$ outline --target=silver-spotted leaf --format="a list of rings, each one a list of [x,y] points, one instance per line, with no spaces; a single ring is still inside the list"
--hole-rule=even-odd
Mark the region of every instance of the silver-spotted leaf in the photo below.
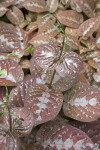
[[[1,5],[0,6],[0,17],[1,17],[9,10],[7,8]]]
[[[24,7],[28,10],[32,12],[43,12],[48,10],[46,6],[46,4],[45,0],[38,1],[36,0],[27,0],[29,1],[25,1],[22,5]]]
[[[22,80],[23,80],[24,76],[23,70],[22,69],[19,64],[14,61],[10,59],[5,59],[7,60],[0,60],[0,70],[5,70],[5,73],[2,75],[0,75],[0,85],[3,85],[14,86],[19,82]]]
[[[82,131],[68,124],[62,123],[55,121],[54,122],[50,122],[45,124],[41,127],[37,133],[36,137],[36,141],[42,145],[45,149],[49,146],[52,150],[79,150],[77,149],[81,150],[84,150],[89,149],[87,150],[92,150],[96,147],[95,146],[89,137]]]
[[[53,42],[49,42],[49,44],[44,44],[39,46],[34,49],[33,57],[35,62],[42,68],[44,69],[53,68],[54,66],[54,62],[55,58],[59,57],[60,53],[60,52],[59,48],[56,47]]]
[[[1,2],[2,6],[7,7],[11,6],[12,5],[13,5],[16,0],[0,0],[0,4]]]
[[[53,13],[54,12],[57,10],[59,2],[58,0],[47,0],[47,5],[49,9],[49,12]]]
[[[80,57],[74,52],[69,51],[67,52],[62,53],[62,55],[60,59],[57,63],[55,68],[58,74],[62,77],[72,76],[76,76],[83,68],[82,62]]]
[[[17,137],[22,137],[30,133],[33,127],[34,122],[33,121],[33,113],[32,115],[31,111],[24,107],[23,108],[21,107],[15,107],[17,108],[13,108],[10,110],[11,116],[12,131],[12,133]]]
[[[76,28],[76,30],[83,21],[83,18],[82,14],[75,12],[77,11],[71,10],[66,10],[58,12],[57,17],[60,22],[61,23],[69,27]]]
[[[94,9],[95,11],[95,6],[96,2],[93,0],[80,0],[82,1],[78,0],[75,0],[76,4],[80,5],[79,6],[85,14],[89,17],[94,17],[95,16]]]
[[[75,121],[70,122],[71,125],[77,128],[78,128],[87,134],[95,144],[96,146],[100,148],[100,120],[92,122],[89,123],[86,123]]]
[[[18,27],[16,27],[11,24],[5,23],[1,21],[0,24],[0,52],[11,52],[15,49],[19,49],[17,48],[24,50],[25,46],[25,43],[27,43],[28,38],[23,30],[17,26]]]
[[[78,84],[74,87],[67,93],[65,95],[63,106],[63,110],[65,115],[74,119],[77,120],[84,122],[89,122],[97,120],[100,116],[100,91],[95,88],[84,83],[80,83]]]
[[[95,18],[91,18],[83,22],[80,26],[78,30],[78,35],[84,37],[91,37],[94,32],[95,31],[99,28],[100,24],[100,17],[93,17]]]
[[[27,108],[33,113],[34,122],[34,126],[35,126],[48,121],[54,118],[59,112],[61,108],[63,101],[63,97],[62,93],[56,90],[51,90],[53,89],[49,90],[45,85],[40,84],[36,84],[31,87],[30,88],[26,95],[25,99],[25,103],[24,103]]]
[[[10,9],[9,10],[6,14],[7,17],[10,21],[11,22],[14,24],[17,24],[15,25],[22,23],[24,20],[24,16],[21,10],[18,8],[14,6]]]

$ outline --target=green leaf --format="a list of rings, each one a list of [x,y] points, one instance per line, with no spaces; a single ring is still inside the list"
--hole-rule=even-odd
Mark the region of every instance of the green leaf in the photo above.
[[[34,48],[31,44],[28,48],[29,51],[31,55],[31,57],[34,49]]]
[[[0,75],[5,75],[6,74],[6,70],[4,69],[2,70],[0,70]]]

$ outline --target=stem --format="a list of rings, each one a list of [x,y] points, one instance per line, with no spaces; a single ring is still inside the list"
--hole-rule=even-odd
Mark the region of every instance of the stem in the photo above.
[[[10,125],[10,133],[12,129],[11,120],[10,109],[8,105],[8,89],[6,85],[5,84],[6,92],[6,108],[8,109],[9,119],[10,123],[9,121]]]
[[[56,70],[54,70],[51,80],[49,86],[49,88],[52,88],[52,86],[51,86],[56,72]]]

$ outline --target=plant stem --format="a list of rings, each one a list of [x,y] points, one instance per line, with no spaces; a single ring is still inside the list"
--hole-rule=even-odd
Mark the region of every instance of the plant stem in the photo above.
[[[51,80],[49,86],[50,89],[53,87],[51,86],[56,72],[56,70],[54,70]]]

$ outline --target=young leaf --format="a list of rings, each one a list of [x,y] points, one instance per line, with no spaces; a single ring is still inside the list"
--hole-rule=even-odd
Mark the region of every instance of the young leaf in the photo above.
[[[7,71],[5,69],[1,69],[3,70],[0,70],[0,75],[5,75]]]
[[[34,48],[31,44],[28,48],[29,51],[31,55],[31,57],[34,49]]]

